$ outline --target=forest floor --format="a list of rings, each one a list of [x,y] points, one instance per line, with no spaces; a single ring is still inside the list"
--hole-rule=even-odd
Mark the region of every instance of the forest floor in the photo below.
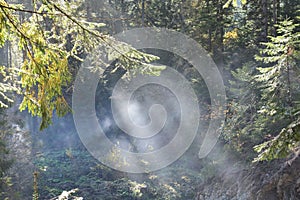
[[[147,174],[130,174],[113,170],[104,166],[92,157],[88,152],[80,150],[69,150],[65,151],[54,151],[42,154],[35,160],[35,165],[38,169],[39,173],[38,178],[38,190],[40,199],[51,199],[58,196],[64,191],[69,191],[73,189],[79,189],[74,195],[89,200],[102,200],[123,199],[127,200],[138,199],[195,199],[198,187],[201,183],[203,179],[200,174],[183,166],[182,167],[177,164],[159,171]]]
[[[239,165],[234,165],[225,167],[220,170],[212,170],[213,166],[203,165],[201,171],[194,170],[185,165],[184,160],[180,160],[165,169],[147,174],[130,174],[113,170],[104,166],[92,157],[88,152],[80,150],[68,150],[66,151],[54,151],[40,155],[35,162],[35,166],[39,168],[39,177],[38,181],[39,189],[39,194],[42,199],[50,199],[55,197],[63,192],[77,188],[79,190],[73,195],[89,200],[102,200],[123,199],[127,200],[142,199],[159,199],[216,200],[264,200],[268,199],[275,200],[295,200],[300,199],[300,157],[294,157],[291,163],[283,160],[272,161],[271,163],[261,163],[255,164],[250,167],[242,167]]]
[[[224,150],[222,144],[217,145],[207,158],[200,160],[195,153],[198,145],[193,145],[180,159],[164,169],[146,174],[130,174],[114,170],[103,165],[91,155],[82,145],[78,144],[79,141],[75,134],[60,134],[61,132],[54,129],[51,134],[39,134],[36,143],[45,145],[36,149],[40,150],[30,151],[31,144],[17,138],[21,146],[15,145],[15,163],[12,172],[13,185],[8,191],[14,199],[31,200],[33,192],[33,172],[37,171],[37,186],[40,200],[54,200],[65,191],[77,190],[70,199],[75,199],[75,196],[81,197],[85,200],[133,200],[138,199],[153,200],[233,200],[300,200],[300,159],[299,155],[280,160],[275,160],[271,162],[263,162],[252,164],[243,160]],[[66,141],[73,142],[67,145]],[[20,137],[25,135],[19,133]]]

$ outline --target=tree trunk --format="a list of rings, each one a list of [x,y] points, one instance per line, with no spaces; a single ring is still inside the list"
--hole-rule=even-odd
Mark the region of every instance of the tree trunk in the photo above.
[[[144,27],[145,23],[145,0],[142,0],[142,27]]]
[[[262,41],[267,41],[268,31],[268,0],[262,0],[262,24],[263,22],[262,26],[263,24],[262,35]]]
[[[208,29],[208,51],[211,52],[212,52],[212,33],[211,26],[209,26]],[[209,10],[210,2],[210,0],[206,0],[206,5],[208,9],[206,10]]]
[[[273,36],[276,36],[277,35],[276,28],[274,25],[277,24],[278,20],[278,16],[279,12],[278,14],[278,9],[280,5],[280,0],[273,0],[273,31],[272,29],[273,33]]]
[[[216,48],[217,50],[217,56],[216,54],[217,59],[216,61],[219,69],[221,73],[222,74],[223,74],[224,60],[224,46],[223,42],[224,36],[224,19],[223,12],[224,12],[223,8],[224,2],[221,0],[218,1],[218,6],[217,17],[219,24],[219,28],[218,33],[219,31],[219,36],[218,41],[219,39],[218,45],[220,45]]]

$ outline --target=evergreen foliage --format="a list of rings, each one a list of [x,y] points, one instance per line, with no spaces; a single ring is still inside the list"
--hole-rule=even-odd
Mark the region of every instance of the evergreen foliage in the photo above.
[[[86,13],[82,8],[82,1],[53,1],[43,0],[38,2],[34,1],[33,6],[34,10],[31,11],[24,9],[23,5],[9,4],[3,0],[0,1],[0,46],[3,46],[6,41],[18,45],[20,52],[19,56],[23,57],[21,66],[16,66],[12,69],[8,69],[8,66],[2,66],[1,71],[4,78],[0,85],[1,94],[4,100],[0,102],[3,107],[7,107],[7,102],[12,102],[12,100],[7,94],[7,92],[16,91],[23,96],[23,100],[20,106],[21,111],[27,109],[34,116],[38,116],[42,118],[40,129],[48,127],[51,123],[53,111],[55,110],[58,116],[62,116],[69,112],[70,108],[63,95],[63,89],[70,85],[72,78],[69,66],[69,59],[72,58],[82,61],[80,55],[86,52],[90,52],[100,46],[110,54],[109,60],[118,58],[121,65],[127,69],[129,74],[140,72],[158,75],[159,70],[148,63],[158,58],[138,51],[126,44],[115,41],[112,37],[102,34],[99,29],[106,24],[91,22],[85,20]],[[19,18],[19,12],[29,12],[31,16],[21,21]],[[10,77],[19,77],[20,80],[12,82]],[[8,71],[12,73],[7,74]]]
[[[0,48],[11,46],[10,53],[15,54],[17,65],[7,64],[0,67],[0,107],[8,108],[12,104],[15,93],[21,96],[20,110],[27,110],[34,116],[41,117],[40,129],[44,129],[52,123],[53,113],[62,116],[71,111],[65,93],[71,88],[79,66],[89,52],[97,51],[98,63],[94,64],[92,70],[104,72],[100,65],[106,66],[116,60],[109,73],[122,69],[127,78],[140,73],[158,76],[163,68],[150,64],[160,58],[136,49],[127,44],[115,40],[111,35],[130,28],[141,27],[164,27],[184,33],[199,42],[209,53],[219,67],[227,85],[228,103],[226,123],[223,127],[222,142],[240,157],[256,162],[288,157],[292,152],[299,151],[300,137],[300,88],[299,84],[300,68],[300,28],[297,22],[298,18],[300,1],[274,0],[255,0],[251,1],[241,0],[183,0],[132,0],[128,1],[118,0],[97,1],[71,0],[48,0],[32,1],[31,7],[0,0]],[[198,96],[204,95],[198,102],[209,110],[208,92],[203,81],[196,72],[178,59],[175,68],[186,76],[192,83]],[[12,162],[5,157],[8,153],[3,139],[6,132],[0,134],[0,178],[5,181],[5,173]],[[120,12],[117,16],[108,9],[97,12],[101,5],[110,5]],[[169,61],[173,59],[168,54],[160,53],[161,60]],[[73,159],[72,151],[65,151],[69,159]],[[206,120],[211,118],[206,112],[202,118]],[[39,198],[36,192],[34,198]],[[92,2],[98,5],[93,7]],[[139,189],[133,193],[139,193]]]

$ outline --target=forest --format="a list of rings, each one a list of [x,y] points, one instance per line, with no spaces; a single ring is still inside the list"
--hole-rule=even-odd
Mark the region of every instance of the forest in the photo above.
[[[131,200],[146,199],[165,200],[296,200],[300,198],[300,0],[82,0],[0,0],[0,199],[7,200],[116,200],[120,199]]]

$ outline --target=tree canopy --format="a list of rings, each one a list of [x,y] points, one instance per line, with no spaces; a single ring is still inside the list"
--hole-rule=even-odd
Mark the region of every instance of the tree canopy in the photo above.
[[[23,99],[20,108],[21,111],[27,109],[32,115],[41,117],[42,121],[40,127],[42,130],[51,124],[52,115],[54,110],[58,116],[62,116],[69,112],[70,108],[64,97],[63,90],[71,86],[72,78],[69,59],[75,59],[81,62],[83,54],[92,51],[96,48],[102,47],[106,52],[110,52],[110,60],[118,58],[121,64],[131,72],[143,71],[145,73],[156,73],[153,66],[146,64],[158,58],[157,57],[137,51],[128,45],[114,40],[111,36],[104,34],[99,29],[106,25],[102,23],[85,21],[87,13],[82,7],[83,1],[34,1],[32,6],[34,10],[26,10],[22,4],[8,4],[5,0],[0,0],[0,25],[1,29],[0,36],[0,48],[7,42],[17,45],[19,56],[22,56],[20,66],[14,66],[12,69],[7,66],[1,66],[1,72],[4,77],[1,83],[1,94],[3,98],[1,102],[1,107],[8,107],[7,102],[12,102],[12,98],[8,96],[8,92],[15,91],[22,95]]]
[[[264,1],[224,0],[213,1],[209,0],[201,1],[190,0],[184,1],[136,1],[125,1],[111,0],[106,2],[64,1],[60,0],[52,1],[44,0],[31,2],[30,7],[24,3],[16,3],[0,0],[0,48],[9,45],[12,52],[18,55],[19,59],[13,66],[2,64],[0,70],[2,75],[0,84],[1,106],[6,108],[13,100],[13,91],[22,96],[20,110],[27,110],[33,115],[42,117],[41,130],[50,125],[54,111],[58,116],[62,116],[71,110],[65,97],[64,93],[72,88],[72,84],[77,68],[72,62],[81,62],[89,51],[100,47],[104,52],[108,53],[109,61],[117,59],[128,74],[145,73],[159,75],[159,71],[149,63],[160,58],[159,57],[138,51],[127,44],[117,41],[111,36],[115,32],[112,28],[118,25],[120,31],[125,29],[143,26],[153,26],[170,28],[184,33],[196,40],[211,54],[227,82],[228,92],[228,110],[226,123],[223,129],[222,139],[238,152],[242,154],[249,150],[253,153],[250,158],[255,158],[253,148],[261,154],[254,160],[267,160],[288,155],[291,151],[295,151],[299,145],[299,68],[299,30],[297,12],[299,8],[299,1],[287,1],[273,0],[269,2]],[[92,9],[99,9],[102,3],[112,6],[118,11],[119,19],[114,19],[109,11],[97,12]],[[98,61],[106,63],[106,59]]]

